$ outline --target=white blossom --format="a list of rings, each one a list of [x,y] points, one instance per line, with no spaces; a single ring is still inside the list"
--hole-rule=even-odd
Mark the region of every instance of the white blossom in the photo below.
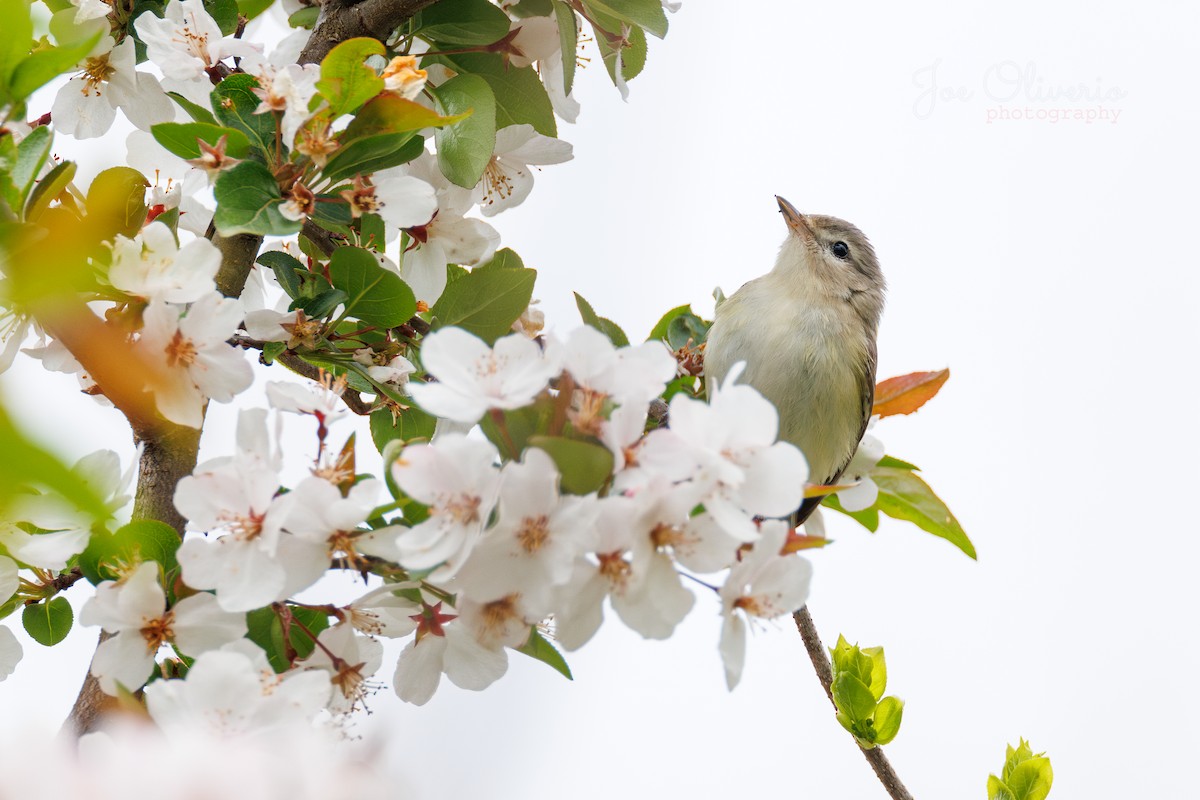
[[[300,670],[277,674],[271,669],[262,650],[247,640],[239,640],[217,650],[210,650],[199,655],[185,678],[151,683],[146,690],[147,707],[152,718],[168,735],[185,737],[200,732],[222,737],[256,735],[267,737],[306,725],[328,704],[331,690],[328,674],[322,670]]]
[[[808,596],[812,571],[811,563],[798,555],[779,555],[790,528],[784,521],[769,520],[762,522],[762,536],[750,551],[733,567],[720,590],[723,618],[719,649],[724,663],[727,686],[731,691],[740,680],[744,665],[745,645],[749,618],[769,619],[793,612],[804,605]]]
[[[146,45],[148,59],[161,69],[165,77],[184,82],[208,81],[206,71],[227,58],[252,55],[258,52],[257,46],[241,40],[223,36],[216,22],[206,11],[201,0],[170,0],[161,18],[148,11],[137,17],[134,24],[139,37]]]
[[[107,50],[91,54],[82,63],[82,70],[59,89],[51,109],[55,130],[80,139],[94,138],[107,133],[115,119],[117,108],[139,129],[148,130],[152,124],[174,119],[174,106],[155,77],[135,69],[134,43],[131,37]],[[105,38],[110,46],[113,40]]]
[[[248,611],[285,598],[311,585],[327,570],[326,547],[294,537],[281,528],[295,499],[291,494],[278,495],[280,458],[267,441],[264,410],[249,410],[239,414],[237,455],[202,464],[178,483],[174,497],[175,506],[188,521],[189,530],[225,534],[209,538],[188,537],[176,553],[186,584],[198,589],[216,589],[218,603],[227,611]]]
[[[543,450],[532,448],[526,450],[522,462],[511,462],[503,468],[498,507],[498,520],[472,552],[457,577],[458,582],[473,600],[491,601],[519,594],[535,616],[547,616],[552,609],[552,588],[564,584],[571,577],[574,561],[594,544],[594,526],[599,509],[593,496],[579,497],[558,494],[559,475],[552,460]]]
[[[226,403],[252,383],[253,375],[250,366],[240,351],[227,344],[226,340],[235,332],[242,317],[241,301],[223,297],[214,290],[185,309],[159,301],[151,302],[144,312],[144,325],[138,345],[163,367],[148,385],[154,392],[159,411],[169,420],[178,424],[198,428],[203,422],[203,408],[207,399]]]
[[[871,472],[883,457],[885,453],[884,444],[876,437],[868,433],[863,436],[854,455],[844,471],[839,482],[857,484],[837,493],[838,500],[844,509],[852,512],[864,510],[874,505],[878,496],[878,486],[871,477]],[[869,423],[869,427],[873,426],[878,417],[872,417]]]
[[[402,700],[421,706],[434,695],[443,673],[459,688],[477,691],[486,688],[506,673],[508,662],[504,647],[488,647],[481,643],[467,626],[458,622],[457,609],[440,603],[425,606],[414,640],[405,647],[399,658],[393,681],[394,690]]]
[[[0,626],[0,683],[10,676],[23,656],[23,650],[22,646],[10,629],[5,626]]]
[[[170,303],[186,303],[197,301],[214,290],[214,280],[221,263],[221,252],[207,239],[197,238],[180,248],[172,231],[162,222],[152,222],[132,239],[118,234],[112,246],[112,263],[109,270],[109,281],[116,288],[149,301],[158,300]]]
[[[485,216],[492,216],[522,203],[532,191],[534,180],[531,165],[549,165],[563,163],[573,158],[572,146],[567,142],[540,134],[529,123],[505,127],[497,131],[495,151],[485,168],[480,185],[483,195],[481,213]]]
[[[165,593],[159,583],[160,566],[155,562],[144,562],[122,580],[102,582],[80,612],[80,624],[99,625],[106,631],[116,635],[97,646],[91,669],[104,692],[116,695],[118,684],[130,691],[138,690],[153,671],[155,655],[161,645],[171,641],[185,654],[195,656],[242,637],[246,631],[245,615],[222,612],[212,594],[202,593],[186,597],[167,610]]]
[[[535,342],[520,334],[513,334],[500,338],[493,347],[465,330],[451,327],[432,332],[423,339],[421,350],[422,362],[429,374],[438,379],[436,383],[409,385],[410,394],[423,409],[437,416],[464,423],[475,423],[488,409],[515,409],[529,404],[560,371],[560,364],[554,353],[545,351]]]
[[[374,675],[382,665],[383,646],[373,638],[360,634],[351,624],[338,624],[321,631],[317,638],[317,644],[311,655],[300,663],[298,667],[328,672],[334,690],[330,708],[336,712],[348,712],[362,708],[365,697],[369,690],[367,679]]]
[[[401,564],[409,569],[426,570],[445,564],[438,573],[447,577],[457,570],[478,541],[499,495],[500,474],[494,463],[499,455],[490,443],[469,439],[459,433],[440,436],[433,444],[408,445],[391,467],[393,479],[407,495],[429,507],[429,518],[401,533],[397,541]]]
[[[656,430],[647,435],[641,455],[653,457],[656,449],[664,446],[674,452],[679,440],[690,446],[695,470],[692,478],[706,488],[704,503],[706,510],[724,527],[743,541],[753,541],[758,535],[752,517],[784,517],[800,505],[808,473],[806,461],[798,448],[788,442],[777,442],[778,414],[774,406],[751,386],[733,383],[739,371],[734,371],[722,386],[712,388],[710,404],[678,394],[670,402],[670,428]]]

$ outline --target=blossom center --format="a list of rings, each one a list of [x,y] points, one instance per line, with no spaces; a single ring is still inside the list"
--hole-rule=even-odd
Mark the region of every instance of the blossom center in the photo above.
[[[533,554],[539,551],[549,539],[550,532],[547,515],[541,515],[537,517],[524,517],[521,527],[517,534],[517,540],[526,553]]]
[[[438,510],[447,515],[456,522],[463,525],[467,525],[479,522],[480,518],[479,510],[482,503],[482,497],[463,494],[449,498]]]
[[[501,598],[482,605],[480,616],[481,626],[481,643],[493,642],[497,643],[504,638],[504,634],[510,623],[517,622],[523,625],[524,623],[516,609],[517,594],[511,594]]]
[[[172,41],[184,45],[193,56],[201,60],[207,68],[214,66],[208,48],[208,33],[198,33],[194,31],[195,24],[194,20],[190,22],[185,20],[179,30],[183,37],[182,39],[177,38]]]
[[[660,523],[654,527],[650,534],[651,539],[656,548],[677,547],[687,542],[687,537],[683,529],[676,526]]]
[[[155,653],[163,643],[174,637],[173,628],[174,617],[172,611],[167,611],[162,617],[147,620],[145,625],[140,629],[140,633],[146,642],[148,652]]]
[[[483,179],[485,186],[485,195],[484,204],[489,205],[506,199],[513,194],[512,180],[507,174],[498,158],[494,155],[485,168]]]
[[[632,571],[630,563],[626,561],[622,552],[615,551],[607,554],[597,554],[599,565],[599,573],[615,588],[624,588],[628,582]]]
[[[239,541],[248,541],[256,538],[262,533],[265,514],[258,514],[251,512],[246,514],[222,514],[219,519],[227,528],[235,539]]]
[[[109,54],[105,53],[101,55],[87,58],[84,63],[83,74],[85,86],[82,91],[85,96],[90,93],[100,96],[99,85],[110,80],[111,76],[116,72],[116,68],[111,64]]]
[[[198,353],[194,343],[184,336],[182,332],[177,330],[165,350],[167,362],[170,367],[189,366],[195,362]]]

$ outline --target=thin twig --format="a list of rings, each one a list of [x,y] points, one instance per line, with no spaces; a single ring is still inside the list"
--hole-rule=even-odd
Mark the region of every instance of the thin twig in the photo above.
[[[833,677],[831,662],[806,606],[795,612],[793,616],[817,676],[829,700],[833,703],[832,687]],[[867,750],[858,745],[892,800],[914,800],[897,775],[879,746]]]

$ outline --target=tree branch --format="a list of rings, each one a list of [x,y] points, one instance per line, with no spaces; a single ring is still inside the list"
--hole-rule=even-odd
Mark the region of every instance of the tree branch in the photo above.
[[[438,0],[347,0],[324,0],[316,26],[298,60],[300,64],[319,63],[329,51],[338,44],[348,39],[359,37],[371,37],[384,41],[399,27],[424,8],[435,4]]]
[[[806,605],[792,615],[804,642],[805,647],[818,678],[829,700],[833,704],[832,686],[833,678],[831,662]],[[860,749],[888,793],[893,800],[913,800],[912,796],[903,784],[879,746],[866,750],[859,745]]]

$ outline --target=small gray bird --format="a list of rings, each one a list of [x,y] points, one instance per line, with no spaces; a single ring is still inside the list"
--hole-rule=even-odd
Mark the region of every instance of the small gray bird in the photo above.
[[[858,227],[834,217],[801,214],[786,200],[776,197],[789,231],[772,272],[745,284],[717,308],[705,350],[705,370],[708,381],[722,381],[737,362],[747,363],[739,382],[753,386],[775,405],[779,413],[779,438],[799,446],[808,461],[811,483],[832,484],[840,477],[855,452],[868,423],[873,402],[877,356],[876,335],[884,303],[885,282],[872,247]],[[806,499],[795,516],[795,525],[804,522],[822,498]]]

